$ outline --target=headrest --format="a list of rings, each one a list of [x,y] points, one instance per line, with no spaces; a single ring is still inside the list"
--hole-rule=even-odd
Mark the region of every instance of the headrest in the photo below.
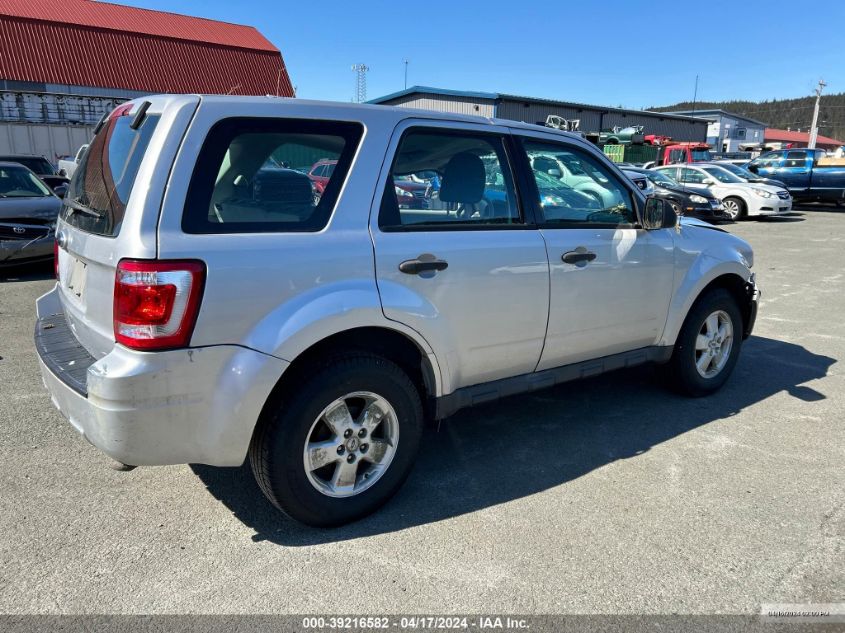
[[[485,187],[485,169],[482,160],[476,155],[469,152],[454,154],[445,167],[439,196],[441,201],[448,202],[471,204],[477,203],[482,199]]]

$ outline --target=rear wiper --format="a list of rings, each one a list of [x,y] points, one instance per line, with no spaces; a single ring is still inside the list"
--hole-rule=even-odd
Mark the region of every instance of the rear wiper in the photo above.
[[[104,215],[80,203],[76,200],[73,199],[69,200],[67,199],[63,202],[72,210],[70,211],[78,212],[91,217],[99,218]]]

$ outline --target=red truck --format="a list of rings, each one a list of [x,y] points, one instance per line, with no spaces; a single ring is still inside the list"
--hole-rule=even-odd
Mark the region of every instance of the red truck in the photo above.
[[[712,156],[710,152],[710,146],[705,143],[697,142],[679,142],[662,147],[657,159],[657,164],[662,165],[684,163],[703,162],[712,160]]]

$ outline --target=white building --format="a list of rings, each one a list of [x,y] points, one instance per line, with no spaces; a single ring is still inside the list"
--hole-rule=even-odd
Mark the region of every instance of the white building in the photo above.
[[[750,151],[761,148],[764,143],[764,137],[767,124],[744,116],[732,113],[719,109],[706,109],[702,110],[695,110],[673,111],[673,113],[709,120],[706,142],[717,152],[731,152]]]

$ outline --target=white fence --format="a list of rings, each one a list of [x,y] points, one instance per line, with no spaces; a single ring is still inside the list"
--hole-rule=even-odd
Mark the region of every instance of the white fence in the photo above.
[[[94,125],[71,125],[28,123],[14,123],[0,121],[0,154],[33,154],[43,156],[55,164],[60,156],[75,155],[81,145],[89,142],[93,135]]]

